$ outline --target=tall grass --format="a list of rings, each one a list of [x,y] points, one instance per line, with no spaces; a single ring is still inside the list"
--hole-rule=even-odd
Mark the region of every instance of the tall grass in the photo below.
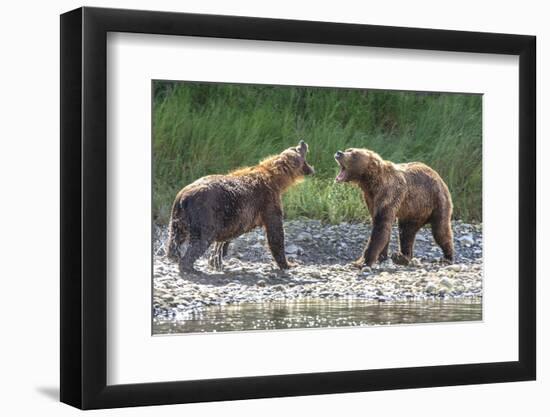
[[[365,147],[376,151],[385,159],[395,162],[422,161],[438,171],[449,187],[454,201],[454,217],[469,221],[481,221],[482,205],[481,96],[473,95],[291,87],[163,82],[156,81],[154,85],[153,116],[153,206],[155,220],[162,224],[168,220],[171,203],[178,190],[201,176],[216,173],[223,173],[241,166],[253,165],[266,156],[279,152],[303,139],[310,145],[308,160],[316,168],[316,174],[290,190],[283,196],[286,218],[315,218],[326,222],[359,221],[367,219],[368,214],[358,190],[348,185],[333,184],[338,169],[333,157],[335,150],[351,147]]]

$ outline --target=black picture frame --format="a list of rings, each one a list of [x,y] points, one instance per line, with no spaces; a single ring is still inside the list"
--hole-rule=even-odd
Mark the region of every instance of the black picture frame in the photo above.
[[[536,38],[532,36],[272,19],[83,7],[61,15],[61,306],[60,310],[61,330],[61,401],[82,409],[88,409],[336,393],[534,380],[536,376],[536,144],[535,140],[536,76]],[[519,59],[519,354],[518,361],[437,366],[247,377],[107,386],[106,300],[107,184],[106,40],[108,32],[120,32],[345,45],[518,55]]]

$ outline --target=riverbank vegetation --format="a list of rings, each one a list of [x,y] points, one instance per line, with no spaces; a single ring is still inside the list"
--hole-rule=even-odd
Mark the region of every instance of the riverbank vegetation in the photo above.
[[[331,223],[364,221],[369,216],[358,190],[348,185],[333,184],[338,168],[333,158],[334,151],[353,147],[364,147],[378,152],[383,158],[396,162],[422,161],[438,171],[449,187],[454,201],[454,218],[470,222],[482,221],[482,99],[481,95],[316,88],[155,81],[153,87],[153,216],[157,223],[164,224],[168,221],[171,203],[179,189],[204,175],[224,173],[239,167],[253,165],[265,157],[279,152],[303,139],[309,144],[308,162],[315,166],[316,174],[289,190],[283,198],[286,219],[311,218]]]

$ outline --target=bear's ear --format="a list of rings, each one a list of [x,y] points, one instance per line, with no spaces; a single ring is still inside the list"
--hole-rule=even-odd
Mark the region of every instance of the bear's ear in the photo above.
[[[297,149],[302,156],[305,156],[308,150],[308,145],[302,140],[300,140],[299,145],[298,143]]]

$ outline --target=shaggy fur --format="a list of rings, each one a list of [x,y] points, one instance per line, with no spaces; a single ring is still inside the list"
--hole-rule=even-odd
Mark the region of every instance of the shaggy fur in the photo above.
[[[212,175],[201,178],[181,190],[177,195],[173,204],[170,221],[167,257],[179,263],[181,273],[193,270],[193,263],[215,242],[214,253],[210,260],[210,265],[221,270],[223,256],[227,253],[229,241],[259,226],[263,226],[272,255],[281,269],[289,268],[284,249],[283,211],[281,195],[292,185],[303,177],[314,173],[313,168],[306,162],[307,144],[302,141],[298,146],[287,149],[280,154],[265,159],[256,166],[239,169],[226,175]]]
[[[393,254],[392,258],[396,263],[408,264],[413,255],[413,248],[416,234],[420,228],[426,224],[431,224],[434,239],[441,248],[447,261],[452,262],[454,251],[451,223],[452,201],[447,185],[435,171],[423,163],[416,162],[397,164],[384,160],[375,152],[365,149],[348,149],[343,152],[339,151],[335,154],[335,158],[340,167],[340,171],[336,178],[336,182],[350,182],[360,188],[373,222],[373,228],[366,248],[363,254],[354,264],[358,266],[370,266],[377,260],[385,260],[387,256],[392,224],[398,219],[399,233],[400,253]]]

